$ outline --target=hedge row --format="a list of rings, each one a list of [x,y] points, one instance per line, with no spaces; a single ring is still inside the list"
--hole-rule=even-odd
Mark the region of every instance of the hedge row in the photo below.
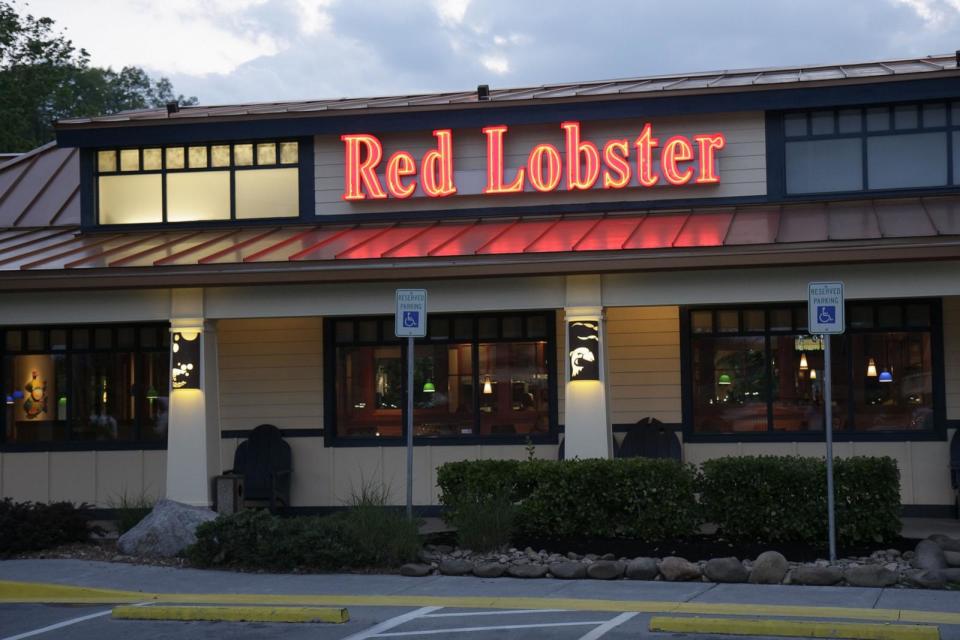
[[[827,533],[825,460],[784,456],[746,456],[709,460],[699,468],[669,460],[637,459],[547,461],[467,461],[444,464],[438,471],[438,483],[448,519],[455,526],[479,506],[498,498],[511,500],[515,508],[514,531],[521,536],[564,538],[619,537],[654,542],[689,536],[704,522],[716,523],[722,536],[735,541],[821,543]],[[834,470],[838,540],[843,544],[883,542],[899,534],[899,472],[893,458],[855,457],[835,460]]]
[[[89,523],[92,518],[91,506],[87,504],[74,505],[68,502],[56,502],[48,504],[29,502],[15,502],[9,498],[0,499],[0,557],[6,557],[14,554],[46,549],[69,543],[86,541],[94,531],[100,532],[99,528],[92,528]]]

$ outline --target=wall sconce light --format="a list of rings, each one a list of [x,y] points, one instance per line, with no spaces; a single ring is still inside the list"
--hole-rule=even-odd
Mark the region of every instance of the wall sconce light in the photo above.
[[[808,370],[808,362],[805,353],[806,352],[802,352],[799,364],[799,369],[802,371]]]
[[[866,376],[869,377],[877,377],[878,375],[875,361],[873,358],[869,358],[867,367],[867,371]]]
[[[492,395],[493,393],[492,381],[489,375],[485,376],[483,385],[482,390],[483,395]]]
[[[723,373],[718,377],[717,384],[720,385],[730,385],[732,382],[731,376],[727,373]]]
[[[171,347],[172,354],[171,383],[173,389],[200,389],[200,332],[189,334],[185,332],[174,332],[172,336]]]
[[[600,363],[599,358],[599,321],[573,321],[568,323],[568,332],[570,375],[570,381],[585,380],[599,380]]]
[[[425,393],[435,393],[436,390],[433,381],[427,380],[424,384],[422,390]]]

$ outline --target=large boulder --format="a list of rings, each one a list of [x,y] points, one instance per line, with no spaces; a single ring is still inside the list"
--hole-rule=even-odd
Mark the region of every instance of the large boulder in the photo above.
[[[563,561],[549,564],[549,573],[558,579],[582,579],[587,577],[587,568],[583,563],[572,561]]]
[[[459,576],[468,574],[472,572],[474,568],[473,563],[465,560],[454,558],[449,558],[442,560],[439,564],[439,571],[442,575],[451,576]]]
[[[943,534],[932,534],[928,539],[934,542],[942,549],[946,551],[960,552],[960,538],[952,538]]]
[[[424,577],[430,575],[432,571],[431,565],[419,563],[409,563],[401,566],[400,569],[400,575],[408,577]]]
[[[752,570],[749,578],[749,582],[755,584],[781,584],[783,581],[789,567],[787,560],[781,553],[774,551],[767,551],[760,554],[753,564]]]
[[[839,567],[827,566],[801,566],[797,567],[791,571],[791,582],[802,585],[815,586],[828,586],[838,584],[843,578],[843,572]]]
[[[527,579],[542,578],[546,575],[548,570],[546,566],[540,565],[527,564],[525,565],[514,565],[510,566],[507,572],[511,577]]]
[[[701,575],[699,566],[681,557],[670,556],[663,559],[660,563],[659,568],[660,572],[667,581],[687,581],[700,579]]]
[[[728,557],[726,558],[714,558],[707,561],[704,570],[704,574],[709,581],[720,583],[746,583],[750,574],[737,557]]]
[[[960,551],[946,551],[945,549],[944,553],[945,559],[948,565],[952,567],[960,567]]]
[[[117,541],[118,550],[125,555],[160,557],[173,557],[179,554],[188,546],[196,542],[196,528],[201,524],[215,519],[218,515],[208,508],[196,507],[166,499],[160,499],[151,512],[134,527],[121,536]]]
[[[899,578],[898,573],[887,568],[881,565],[872,565],[855,565],[848,567],[844,573],[844,577],[848,583],[852,586],[879,588],[891,586],[897,583]]]
[[[911,562],[915,568],[924,571],[938,571],[947,568],[947,562],[942,548],[935,542],[931,540],[922,540],[918,544],[915,550],[915,555]]]
[[[618,561],[612,560],[600,560],[587,566],[587,576],[593,579],[608,580],[618,579],[623,576],[625,569],[624,564]]]
[[[500,577],[507,571],[507,566],[498,562],[486,562],[478,564],[473,567],[473,575],[483,578],[495,578]]]
[[[630,579],[639,580],[654,580],[657,576],[659,571],[656,558],[644,557],[638,557],[629,562],[626,569],[626,577]]]

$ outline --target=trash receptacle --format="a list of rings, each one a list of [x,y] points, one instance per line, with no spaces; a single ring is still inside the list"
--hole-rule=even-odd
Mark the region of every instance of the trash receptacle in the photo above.
[[[233,514],[237,512],[242,508],[243,486],[243,476],[238,474],[227,474],[215,477],[215,503],[217,513],[225,515]]]

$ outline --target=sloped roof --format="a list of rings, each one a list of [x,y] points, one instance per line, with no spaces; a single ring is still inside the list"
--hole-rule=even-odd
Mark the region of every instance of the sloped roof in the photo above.
[[[79,184],[79,155],[77,149],[57,147],[55,143],[50,143],[0,165],[0,228],[13,228],[46,227],[56,225],[78,225],[80,221]]]
[[[957,55],[945,54],[926,57],[840,64],[712,71],[681,74],[643,76],[621,79],[549,84],[527,87],[501,89],[491,88],[488,100],[480,100],[476,90],[373,97],[249,103],[226,105],[181,107],[177,113],[168,114],[165,108],[128,111],[105,116],[61,120],[57,126],[61,128],[80,127],[99,124],[115,124],[165,121],[182,122],[203,119],[226,119],[256,116],[319,115],[356,110],[410,110],[490,104],[513,104],[534,101],[592,100],[616,97],[648,97],[672,94],[688,94],[750,89],[777,89],[814,83],[829,84],[924,77],[934,74],[955,75],[958,70]]]

